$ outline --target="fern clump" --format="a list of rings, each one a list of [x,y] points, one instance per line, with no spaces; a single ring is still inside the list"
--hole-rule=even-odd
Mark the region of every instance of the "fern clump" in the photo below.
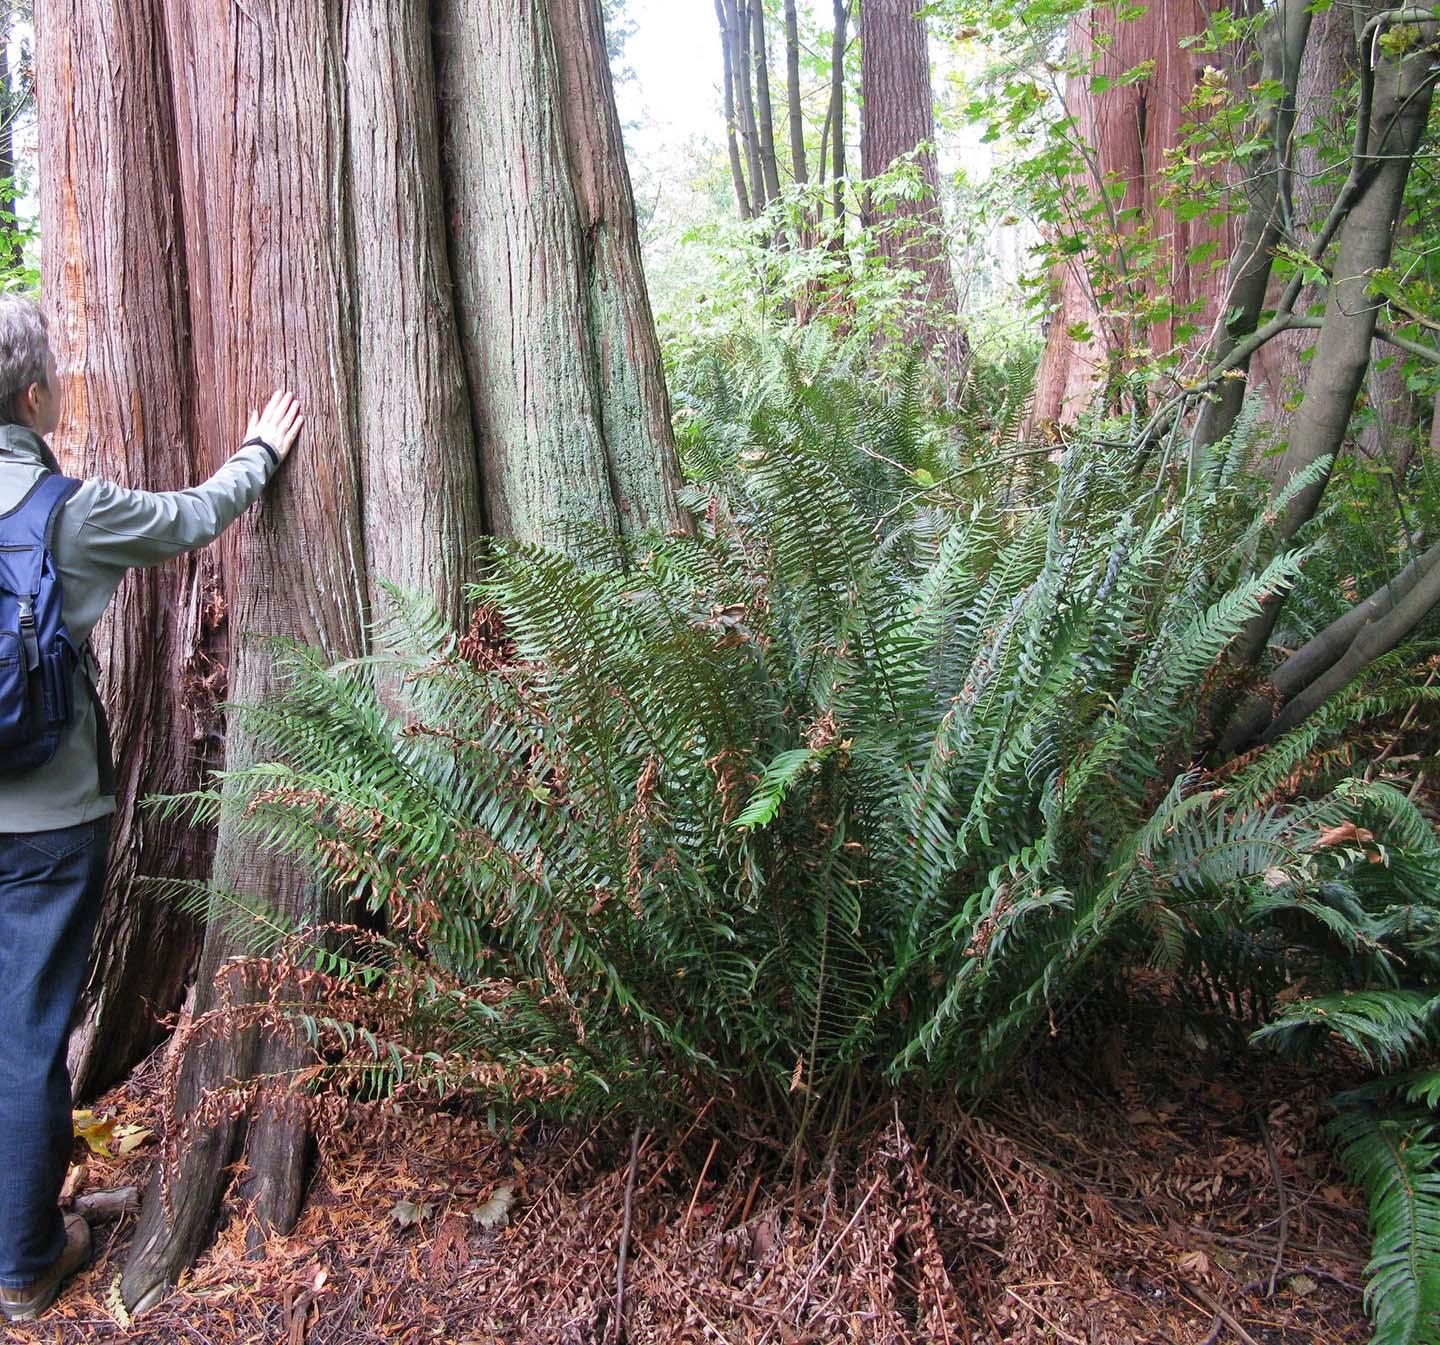
[[[694,533],[637,542],[625,558],[506,545],[491,552],[468,631],[451,630],[425,602],[399,595],[376,657],[330,668],[304,648],[283,653],[289,688],[276,703],[246,709],[273,757],[187,802],[203,815],[230,808],[261,843],[294,854],[357,906],[383,913],[387,935],[366,940],[363,954],[316,953],[341,1014],[296,1008],[332,1061],[362,1062],[366,1087],[460,1088],[558,1111],[660,1106],[702,1093],[756,1101],[798,1126],[859,1084],[914,1079],[975,1091],[992,1083],[1105,961],[1181,960],[1222,908],[1262,924],[1283,904],[1323,922],[1340,888],[1414,881],[1430,860],[1374,866],[1367,846],[1335,846],[1336,828],[1361,825],[1389,859],[1425,850],[1412,822],[1361,789],[1283,803],[1275,788],[1297,747],[1285,738],[1223,782],[1196,766],[1213,734],[1204,716],[1229,643],[1267,596],[1295,583],[1302,554],[1251,567],[1265,527],[1238,441],[1184,473],[1154,469],[1100,435],[1080,436],[1055,463],[1035,454],[1017,476],[1014,452],[968,454],[937,430],[913,381],[878,394],[804,347],[754,365],[747,384],[718,366],[688,385],[682,439],[693,486]],[[1394,913],[1378,898],[1364,951],[1376,957]]]

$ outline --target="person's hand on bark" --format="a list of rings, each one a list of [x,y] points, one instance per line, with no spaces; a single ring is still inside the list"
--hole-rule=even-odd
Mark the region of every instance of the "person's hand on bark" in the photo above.
[[[245,441],[259,439],[271,447],[282,462],[295,444],[304,422],[299,401],[290,392],[281,390],[274,393],[262,412],[252,413],[245,435]]]

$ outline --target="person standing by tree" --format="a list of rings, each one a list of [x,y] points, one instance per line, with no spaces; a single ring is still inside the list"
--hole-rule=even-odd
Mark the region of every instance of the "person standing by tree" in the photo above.
[[[203,485],[183,491],[145,493],[96,479],[66,482],[45,439],[59,424],[62,392],[43,314],[29,299],[0,298],[0,553],[33,558],[27,579],[20,565],[0,564],[0,590],[10,589],[20,617],[8,645],[0,629],[0,658],[24,659],[26,674],[0,680],[0,1312],[10,1321],[34,1319],[52,1303],[62,1282],[89,1258],[90,1232],[80,1215],[61,1216],[58,1200],[72,1144],[71,1097],[65,1045],[103,888],[110,817],[115,808],[108,740],[86,641],[128,569],[155,565],[211,542],[252,504],[297,440],[303,420],[296,398],[278,391],[260,414],[252,415],[241,448]],[[70,691],[35,700],[34,677],[56,656]],[[26,738],[37,705],[64,706],[75,708],[53,720],[53,741]],[[46,630],[46,593],[58,602],[59,625]],[[47,651],[64,647],[86,651],[77,661]],[[5,705],[5,688],[19,693],[17,706]]]

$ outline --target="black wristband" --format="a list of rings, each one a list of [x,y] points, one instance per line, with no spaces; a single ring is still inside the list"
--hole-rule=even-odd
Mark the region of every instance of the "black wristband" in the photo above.
[[[281,460],[278,452],[269,442],[257,436],[246,440],[242,443],[241,448],[253,445],[259,445],[265,449],[270,458],[272,469],[278,467]]]

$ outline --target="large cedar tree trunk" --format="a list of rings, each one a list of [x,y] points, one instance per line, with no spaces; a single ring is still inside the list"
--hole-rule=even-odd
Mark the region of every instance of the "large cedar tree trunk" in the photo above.
[[[306,405],[305,445],[270,486],[263,508],[251,511],[221,539],[222,570],[232,626],[230,694],[238,703],[257,704],[272,691],[272,658],[255,637],[297,637],[335,658],[361,653],[366,583],[361,517],[354,317],[342,220],[345,159],[341,43],[320,5],[238,7],[229,0],[169,0],[167,17],[174,64],[181,179],[196,365],[197,438],[201,463],[213,467],[232,451],[250,410],[271,386],[290,385]],[[252,1194],[261,1226],[283,1225],[294,1215],[304,1150],[303,1130],[290,1105],[264,1110],[248,1134],[230,1106],[187,1133],[164,1200],[158,1178],[152,1185],[122,1284],[127,1302],[144,1307],[171,1284],[209,1234],[229,1166],[248,1137]],[[290,918],[335,918],[296,870],[222,819],[211,878],[218,892],[251,892]],[[177,1115],[193,1118],[211,1090],[292,1066],[291,1047],[229,1024],[185,1053],[177,1088]],[[201,957],[195,1010],[201,1016],[218,1004],[221,968],[246,950],[212,920]],[[242,726],[232,722],[226,745],[227,767],[247,767],[259,750]],[[227,971],[233,999],[241,1004],[257,992]]]
[[[44,285],[65,395],[65,412],[54,446],[71,474],[104,476],[141,489],[173,489],[190,484],[195,472],[186,282],[176,188],[177,166],[164,31],[156,0],[40,0],[36,8],[42,203],[45,228]],[[176,1007],[192,968],[196,931],[172,906],[136,884],[137,876],[202,877],[210,860],[208,838],[177,821],[135,809],[145,793],[185,791],[198,785],[217,691],[212,655],[217,618],[211,557],[201,555],[129,575],[95,638],[106,681],[117,766],[118,808],[111,840],[111,872],[70,1053],[77,1093],[93,1093],[125,1070],[159,1038],[158,1016]],[[111,62],[128,72],[123,84],[110,77]]]
[[[262,501],[219,544],[214,609],[227,611],[228,695],[244,704],[266,698],[274,673],[261,636],[296,637],[337,658],[365,650],[369,620],[384,609],[383,580],[426,589],[457,615],[481,525],[519,539],[580,540],[686,526],[669,415],[597,1],[354,0],[346,7],[267,0],[145,0],[137,7],[50,0],[41,94],[55,161],[45,200],[52,301],[73,337],[70,440],[101,469],[142,485],[175,484],[210,471],[235,447],[248,412],[275,386],[292,386],[306,406],[306,434]],[[150,1191],[121,1288],[131,1306],[156,1301],[212,1233],[230,1164],[244,1158],[241,1192],[256,1214],[250,1241],[293,1223],[304,1184],[304,1111],[281,1095],[258,1107],[200,1105],[219,1090],[238,1105],[300,1061],[287,1042],[230,1024],[183,1055],[177,1110],[192,1117],[164,1198]],[[154,702],[131,696],[135,765],[121,825],[133,829],[133,794],[195,783],[191,730],[174,705],[194,643],[182,614],[200,608],[194,568],[170,567],[133,590],[157,612],[128,607],[117,656],[145,674]],[[343,915],[293,867],[265,854],[222,817],[211,874],[216,891],[252,893],[292,917],[323,922]],[[196,1017],[221,1003],[220,976],[238,1005],[259,992],[225,965],[247,948],[209,924],[196,985]],[[223,748],[230,767],[252,762],[259,747],[235,720]],[[169,959],[175,936],[151,930],[149,954],[126,965]],[[164,774],[165,731],[175,731],[184,772]],[[116,897],[121,924],[138,920],[131,893]],[[164,871],[164,854],[131,864]]]
[[[957,381],[967,350],[949,258],[934,147],[935,133],[928,34],[917,0],[863,0],[859,12],[862,86],[861,169],[867,179],[883,174],[901,156],[914,154],[924,192],[918,197],[889,201],[880,212],[867,205],[866,224],[880,228],[880,250],[894,266],[915,274],[916,282],[910,295],[914,314],[905,331],[906,338],[929,353],[937,353],[951,383]]]

